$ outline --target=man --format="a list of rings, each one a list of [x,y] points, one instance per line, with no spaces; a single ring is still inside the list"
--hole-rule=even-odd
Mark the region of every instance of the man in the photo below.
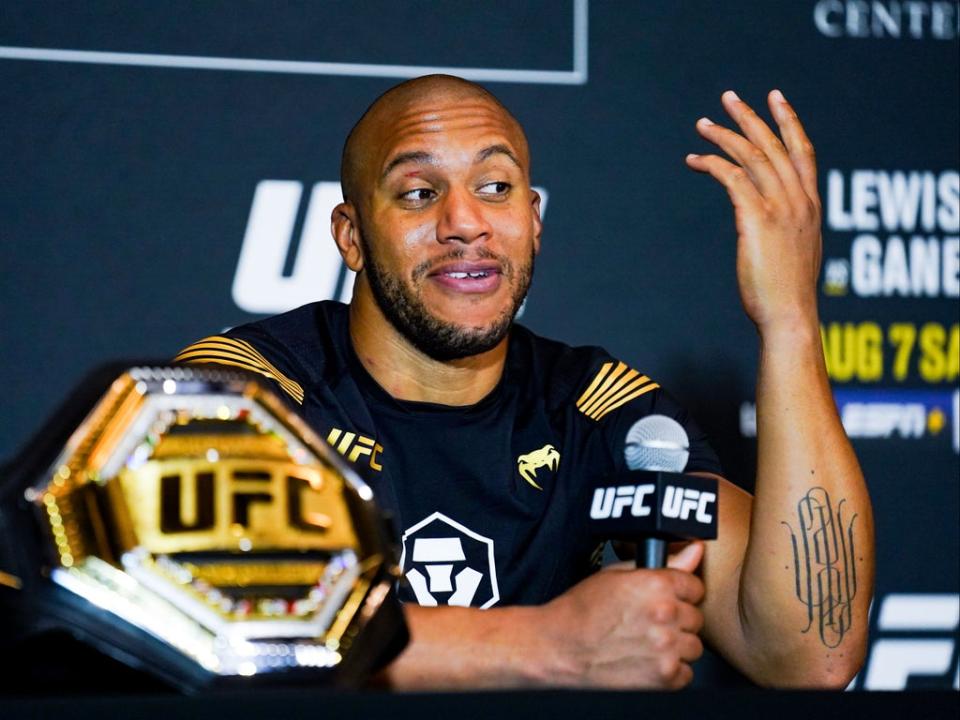
[[[332,214],[332,235],[346,264],[358,274],[351,304],[318,303],[196,343],[177,356],[179,361],[228,363],[256,370],[275,380],[318,431],[361,472],[403,533],[406,613],[413,641],[385,674],[399,688],[538,685],[679,688],[689,682],[704,639],[747,676],[766,685],[844,687],[863,662],[873,573],[873,532],[870,502],[859,467],[834,410],[820,346],[815,287],[820,261],[820,212],[812,147],[791,107],[776,90],[768,99],[783,142],[731,91],[722,100],[742,135],[702,118],[696,129],[731,157],[688,155],[687,164],[724,184],[734,204],[738,234],[737,270],[742,302],[759,331],[761,351],[758,385],[758,470],[755,499],[726,481],[702,433],[657,383],[597,348],[572,348],[537,337],[511,322],[527,291],[541,239],[540,199],[530,187],[530,159],[524,132],[507,110],[485,89],[454,77],[431,76],[402,83],[376,100],[352,131],[344,148],[341,177],[344,199]],[[665,414],[683,424],[691,440],[686,471],[719,478],[720,539],[707,545],[692,542],[670,557],[668,569],[611,568],[591,573],[596,543],[584,526],[592,483],[624,468],[624,435],[638,417]]]

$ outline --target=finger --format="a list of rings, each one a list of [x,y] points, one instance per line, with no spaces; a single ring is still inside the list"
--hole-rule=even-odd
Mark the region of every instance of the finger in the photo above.
[[[683,633],[678,637],[676,647],[680,658],[685,661],[691,663],[699,659],[703,653],[703,644],[700,638],[696,634],[688,633]]]
[[[601,572],[616,571],[633,571],[637,569],[635,561],[618,561],[620,562],[609,563],[601,568]]]
[[[702,560],[704,553],[704,543],[695,541],[689,543],[678,552],[668,557],[667,563],[667,567],[689,573],[694,573]]]
[[[741,135],[706,118],[701,118],[696,125],[698,132],[706,139],[718,146],[747,171],[762,195],[770,197],[782,194],[785,188],[777,169],[766,152]],[[784,152],[783,159],[786,164],[790,162]]]
[[[784,188],[791,192],[799,192],[802,188],[797,171],[792,162],[784,145],[763,119],[745,102],[740,99],[734,91],[726,91],[721,98],[722,104],[730,116],[735,120],[750,142],[764,153],[775,170]]]
[[[814,147],[793,108],[779,90],[774,90],[769,94],[768,101],[771,111],[777,122],[791,161],[799,177],[802,186],[807,196],[819,205],[819,196],[817,186],[817,173],[815,152]]]
[[[674,673],[671,678],[667,683],[667,687],[671,689],[680,689],[685,687],[693,680],[693,671],[689,664],[681,662]]]
[[[700,632],[704,623],[703,613],[694,605],[684,602],[676,603],[676,624],[681,630],[695,634]]]
[[[687,165],[693,169],[710,175],[725,187],[735,207],[749,208],[758,206],[763,204],[763,198],[744,169],[717,155],[701,155],[689,154],[686,158]]]
[[[667,543],[666,547],[668,556],[673,555],[678,553],[690,544],[691,540],[679,540],[677,541],[672,541]]]
[[[690,573],[693,573],[699,565],[703,557],[704,551],[704,543],[695,541],[688,544],[675,554],[669,556],[666,563],[667,567]]]
[[[658,571],[665,574],[669,579],[676,597],[681,600],[696,605],[702,600],[704,593],[704,586],[702,580],[694,575],[677,570],[668,569],[664,571]]]

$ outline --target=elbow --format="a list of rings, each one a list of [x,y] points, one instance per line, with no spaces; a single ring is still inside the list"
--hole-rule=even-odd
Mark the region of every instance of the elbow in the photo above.
[[[811,687],[817,687],[823,689],[843,690],[847,688],[864,666],[868,650],[868,633],[864,631],[845,639],[840,646],[820,655],[816,664],[816,670]]]
[[[868,634],[865,627],[857,627],[849,630],[835,647],[830,647],[811,633],[791,637],[792,642],[784,642],[785,638],[780,633],[778,642],[755,643],[746,646],[747,652],[742,658],[746,661],[739,665],[740,670],[754,682],[763,687],[783,689],[845,690],[865,664],[868,648]]]
[[[829,662],[825,666],[810,674],[799,687],[811,689],[834,690],[842,691],[846,689],[860,670],[863,662]]]
[[[777,669],[759,680],[760,684],[778,688],[836,690],[841,691],[846,689],[863,667],[865,661],[867,646],[867,639],[865,635],[862,639],[858,638],[856,642],[844,642],[842,647],[824,652],[822,646],[816,654],[797,655]]]

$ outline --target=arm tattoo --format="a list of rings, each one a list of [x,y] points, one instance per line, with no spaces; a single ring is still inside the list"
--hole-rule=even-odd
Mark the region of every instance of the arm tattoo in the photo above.
[[[797,506],[799,529],[796,533],[790,523],[782,522],[790,530],[793,549],[797,598],[806,606],[808,623],[802,632],[806,633],[816,624],[821,641],[828,647],[835,648],[840,644],[852,621],[852,604],[857,588],[853,527],[857,513],[847,520],[844,516],[844,499],[834,508],[829,495],[823,487],[813,487],[802,497]]]

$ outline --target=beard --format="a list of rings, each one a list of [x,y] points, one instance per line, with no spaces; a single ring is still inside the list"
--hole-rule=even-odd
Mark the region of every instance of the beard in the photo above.
[[[495,260],[499,263],[505,280],[512,284],[513,291],[509,306],[492,322],[486,326],[466,326],[440,319],[428,311],[419,292],[415,290],[433,267],[439,263],[466,258],[467,252],[461,249],[418,265],[410,275],[414,283],[410,287],[398,277],[383,270],[361,232],[361,243],[365,257],[364,269],[374,300],[388,321],[418,350],[434,360],[443,361],[455,360],[483,353],[495,347],[505,338],[526,296],[532,281],[535,255],[532,251],[528,261],[518,268],[507,258],[482,247],[472,254],[473,258]]]

